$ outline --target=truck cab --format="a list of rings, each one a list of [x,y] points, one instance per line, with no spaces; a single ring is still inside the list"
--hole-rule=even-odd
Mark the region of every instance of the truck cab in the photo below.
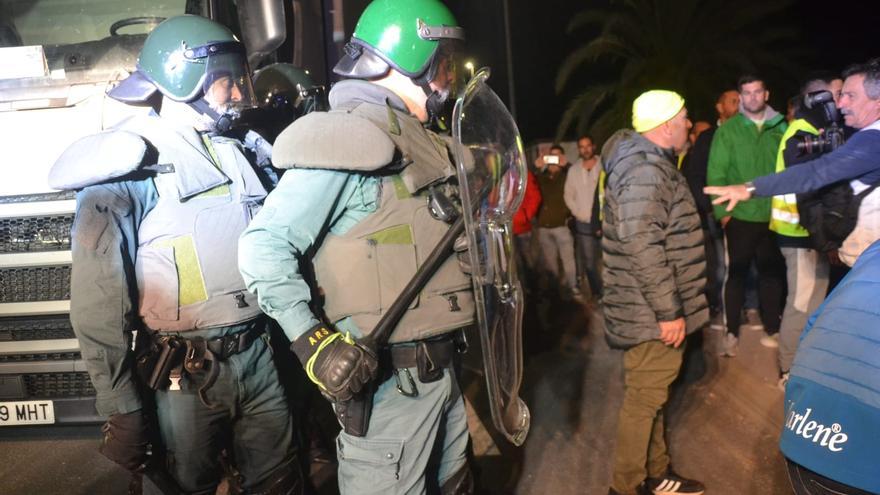
[[[282,2],[278,0],[175,0],[167,2],[148,2],[133,0],[103,0],[70,3],[51,0],[11,0],[0,3],[0,136],[4,136],[0,152],[0,426],[95,423],[102,421],[94,409],[95,394],[70,323],[71,228],[75,209],[75,191],[55,191],[47,185],[48,172],[61,153],[76,139],[105,130],[124,118],[150,109],[124,105],[106,96],[107,90],[134,71],[138,55],[149,31],[166,18],[187,13],[201,15],[223,23],[244,40],[252,69],[271,61],[314,63],[317,79],[323,83],[325,42],[322,15],[325,9],[321,0]],[[294,36],[287,36],[293,25],[301,26]]]

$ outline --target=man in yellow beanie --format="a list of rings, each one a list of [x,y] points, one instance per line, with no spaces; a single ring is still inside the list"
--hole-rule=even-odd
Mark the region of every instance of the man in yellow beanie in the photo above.
[[[695,204],[685,179],[676,168],[676,157],[684,148],[691,126],[682,96],[672,91],[652,90],[641,95],[633,103],[633,129],[620,129],[606,143],[602,151],[602,164],[607,176],[603,226],[603,259],[605,266],[604,314],[606,338],[612,347],[623,349],[625,392],[620,412],[612,482],[609,494],[703,494],[704,488],[700,482],[679,476],[672,471],[664,437],[663,407],[667,400],[669,386],[679,373],[686,335],[703,327],[709,321],[708,306],[704,293],[706,284],[703,236]]]

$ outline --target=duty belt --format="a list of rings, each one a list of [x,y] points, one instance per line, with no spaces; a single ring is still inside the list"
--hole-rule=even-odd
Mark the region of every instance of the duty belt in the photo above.
[[[260,327],[230,335],[226,335],[205,341],[207,349],[213,353],[218,360],[225,360],[234,355],[245,351],[250,347],[253,342],[262,336],[264,332],[264,328]]]
[[[455,356],[458,351],[456,343],[451,338],[439,341],[423,341],[419,342],[414,345],[398,345],[390,347],[389,351],[390,355],[390,362],[393,368],[397,369],[417,367],[419,362],[419,356],[424,354],[431,369],[441,369],[451,365]]]
[[[428,383],[436,381],[442,378],[444,369],[452,366],[457,355],[465,350],[466,346],[452,334],[435,339],[419,341],[412,344],[394,345],[387,349],[384,357],[396,379],[398,392],[409,397],[418,397],[418,389],[409,368],[416,368],[419,381],[423,383]],[[401,377],[401,373],[406,377],[406,384]]]
[[[180,381],[184,371],[191,375],[198,373],[205,373],[204,381],[198,391],[201,401],[208,407],[212,407],[204,393],[214,384],[219,374],[218,361],[223,361],[234,355],[245,351],[259,338],[265,333],[265,326],[258,325],[253,329],[209,339],[199,337],[189,338],[174,334],[150,333],[151,345],[149,350],[138,358],[138,366],[141,376],[148,387],[154,390],[164,389],[167,385],[169,391],[180,390]]]
[[[394,375],[397,383],[397,391],[406,397],[415,398],[419,396],[419,390],[409,369],[416,368],[420,382],[427,383],[440,380],[444,375],[444,369],[453,367],[457,353],[466,352],[467,346],[464,331],[458,331],[435,338],[385,347],[380,352],[380,368],[383,372],[378,382],[384,382]],[[345,433],[357,437],[364,437],[367,433],[377,383],[373,383],[361,393],[346,401],[338,402],[334,408]],[[404,385],[402,374],[409,382]]]

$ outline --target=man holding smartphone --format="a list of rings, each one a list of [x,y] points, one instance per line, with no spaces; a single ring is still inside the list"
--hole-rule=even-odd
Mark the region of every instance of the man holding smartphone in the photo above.
[[[553,144],[548,154],[539,156],[535,163],[539,186],[543,202],[537,218],[537,232],[545,268],[563,297],[579,302],[584,299],[577,283],[577,274],[575,262],[574,240],[568,225],[568,220],[571,214],[564,201],[564,189],[569,163],[565,156],[564,150],[559,144]]]

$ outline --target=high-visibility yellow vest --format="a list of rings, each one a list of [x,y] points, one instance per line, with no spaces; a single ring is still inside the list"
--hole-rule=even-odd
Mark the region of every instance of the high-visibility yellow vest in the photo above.
[[[770,230],[789,237],[808,237],[810,233],[799,224],[799,216],[797,205],[796,194],[786,194],[771,197],[771,217],[769,225]],[[785,169],[783,155],[788,141],[797,131],[803,131],[815,135],[819,135],[819,131],[804,119],[796,119],[790,123],[782,138],[777,155],[775,172],[779,173]]]

